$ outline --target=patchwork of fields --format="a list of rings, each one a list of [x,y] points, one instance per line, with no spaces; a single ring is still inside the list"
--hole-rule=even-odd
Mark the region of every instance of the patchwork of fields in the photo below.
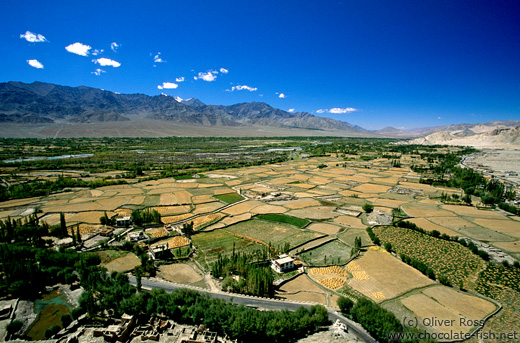
[[[281,252],[285,244],[291,254],[305,263],[308,272],[282,285],[275,295],[280,298],[302,301],[310,301],[334,306],[337,293],[366,296],[394,312],[398,318],[413,316],[422,320],[434,316],[459,323],[450,327],[468,333],[474,326],[461,324],[461,317],[467,322],[478,321],[496,309],[496,305],[485,298],[441,285],[382,249],[368,249],[348,263],[357,238],[366,246],[372,243],[365,229],[369,224],[362,207],[365,203],[373,204],[374,210],[389,213],[398,208],[407,216],[407,220],[428,231],[436,230],[450,236],[464,236],[485,242],[516,258],[520,259],[520,219],[504,212],[459,205],[446,205],[435,199],[443,193],[454,193],[458,191],[418,183],[417,175],[406,168],[392,168],[387,159],[375,159],[369,167],[356,161],[346,163],[335,156],[294,160],[286,163],[215,171],[199,179],[176,180],[172,178],[129,184],[77,190],[33,198],[0,202],[0,218],[20,217],[37,209],[40,220],[52,225],[59,224],[62,211],[69,226],[79,225],[80,234],[86,239],[100,229],[99,220],[105,213],[110,217],[130,215],[131,210],[149,208],[159,211],[164,224],[179,225],[183,222],[193,222],[195,231],[190,241],[169,237],[170,232],[161,227],[145,230],[149,237],[162,240],[154,244],[167,244],[171,248],[193,244],[196,252],[191,258],[207,271],[220,255],[230,255],[234,252],[254,252],[270,247]],[[506,313],[519,304],[518,275],[494,268],[462,245],[393,226],[381,226],[373,229],[383,244],[390,243],[397,255],[404,254],[427,265],[438,275],[446,276],[453,286],[462,285],[499,301],[504,298]],[[202,275],[189,264],[172,264],[159,267],[158,277],[174,282],[205,287]],[[132,253],[107,259],[104,265],[108,270],[126,272],[141,264],[139,259]],[[512,324],[503,316],[492,319],[489,326],[496,329],[519,323],[517,314]],[[424,329],[434,332],[446,332],[451,328],[445,325],[425,325]],[[500,288],[490,287],[482,275],[489,274],[489,278],[499,279]]]

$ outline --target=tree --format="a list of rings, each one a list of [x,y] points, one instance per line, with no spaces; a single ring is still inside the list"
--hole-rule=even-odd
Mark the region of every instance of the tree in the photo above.
[[[182,231],[185,236],[189,238],[194,233],[193,226],[194,226],[193,221],[192,221],[188,223],[184,223],[182,227]]]
[[[46,338],[49,339],[59,332],[61,329],[61,327],[60,326],[55,324],[46,329],[44,334]]]
[[[346,315],[349,315],[354,303],[351,299],[344,297],[339,297],[337,301],[337,304],[340,309],[341,312]]]
[[[18,320],[14,320],[12,321],[6,325],[6,328],[7,336],[11,336],[15,334],[21,330],[23,326],[23,322],[22,322]]]
[[[372,204],[368,203],[364,203],[362,206],[362,209],[367,213],[371,213],[373,211],[374,207]]]
[[[62,327],[65,328],[66,328],[71,324],[72,320],[72,316],[69,314],[63,314],[60,319],[61,319]]]

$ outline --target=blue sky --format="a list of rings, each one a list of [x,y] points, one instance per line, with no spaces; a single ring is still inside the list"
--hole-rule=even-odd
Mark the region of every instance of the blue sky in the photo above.
[[[195,97],[208,104],[228,105],[241,102],[261,101],[284,110],[304,111],[341,120],[370,129],[388,126],[411,128],[495,120],[520,119],[520,4],[517,0],[492,1],[466,0],[432,1],[309,1],[195,1],[106,1],[29,1],[0,1],[0,81],[47,82],[71,86],[83,85],[123,93],[167,94],[185,99]]]

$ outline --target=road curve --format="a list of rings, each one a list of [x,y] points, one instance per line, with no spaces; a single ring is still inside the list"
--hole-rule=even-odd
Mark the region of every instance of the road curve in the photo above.
[[[233,302],[235,304],[271,310],[280,310],[285,309],[294,311],[303,306],[304,307],[309,308],[314,305],[308,304],[303,304],[273,299],[261,298],[245,296],[238,294],[232,294],[221,292],[214,292],[207,290],[202,290],[196,289],[209,295],[209,296]],[[354,334],[362,341],[368,343],[377,343],[377,341],[373,338],[358,324],[343,316],[339,313],[331,309],[327,308],[329,315],[329,320],[332,322],[339,320],[348,327],[348,331]],[[143,277],[141,281],[143,288],[150,289],[159,288],[169,292],[182,288],[190,288],[188,287],[165,282],[160,282],[152,280]],[[136,281],[135,277],[129,275],[129,280],[131,284],[135,285]]]

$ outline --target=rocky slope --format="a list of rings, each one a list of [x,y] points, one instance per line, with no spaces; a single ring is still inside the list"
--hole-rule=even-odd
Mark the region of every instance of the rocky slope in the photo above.
[[[512,128],[497,128],[493,130],[480,133],[467,133],[457,135],[449,132],[443,131],[434,133],[425,137],[415,139],[406,142],[406,144],[433,145],[455,145],[481,147],[515,148],[520,147],[520,125]]]

